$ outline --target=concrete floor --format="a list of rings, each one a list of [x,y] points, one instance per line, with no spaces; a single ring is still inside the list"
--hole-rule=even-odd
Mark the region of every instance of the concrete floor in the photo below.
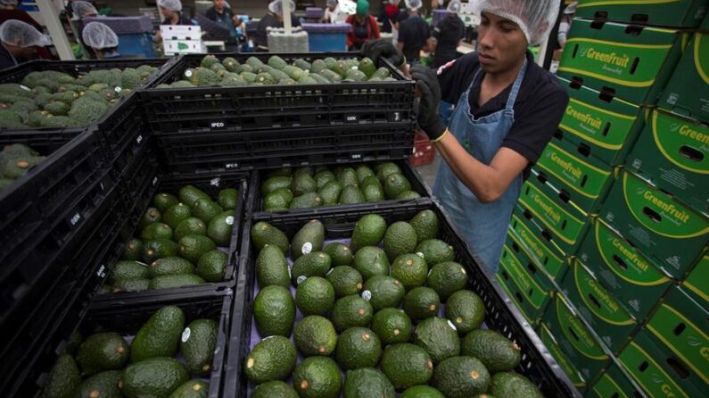
[[[441,159],[440,155],[436,151],[435,155],[434,160],[431,164],[420,166],[415,167],[415,169],[422,177],[425,183],[432,189],[435,179],[438,168],[439,163]]]

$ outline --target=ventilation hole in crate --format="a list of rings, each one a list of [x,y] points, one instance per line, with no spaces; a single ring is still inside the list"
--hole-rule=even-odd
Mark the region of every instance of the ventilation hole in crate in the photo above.
[[[696,162],[700,162],[704,160],[704,154],[701,152],[697,150],[686,145],[683,145],[680,149],[679,151],[681,155],[685,158]]]
[[[643,207],[643,213],[647,216],[653,221],[657,223],[661,222],[662,218],[660,214],[655,211],[654,210],[647,207]]]
[[[689,372],[687,368],[673,357],[666,359],[667,363],[670,367],[681,379],[685,379],[689,376]]]
[[[650,364],[646,361],[643,361],[638,368],[639,371],[642,372],[643,372],[648,369],[649,365]]]
[[[673,330],[673,332],[675,336],[679,336],[683,333],[686,328],[686,324],[684,323],[679,323]]]
[[[589,299],[593,302],[594,305],[600,309],[601,308],[602,308],[601,304],[596,297],[591,294],[588,294]]]

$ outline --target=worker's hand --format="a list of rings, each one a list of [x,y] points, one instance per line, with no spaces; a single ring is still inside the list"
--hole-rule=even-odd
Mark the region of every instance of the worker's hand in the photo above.
[[[417,90],[420,96],[420,102],[418,112],[418,123],[420,127],[432,141],[435,141],[443,136],[446,130],[446,125],[441,121],[438,113],[438,109],[441,98],[441,93],[436,72],[432,69],[420,64],[415,66],[411,70],[412,79],[416,81]]]
[[[396,67],[399,67],[405,63],[405,58],[402,52],[394,46],[390,39],[378,39],[374,40],[370,40],[364,43],[361,51],[364,56],[368,57],[379,67],[384,66],[379,64],[379,60],[382,58],[386,58],[390,62]]]

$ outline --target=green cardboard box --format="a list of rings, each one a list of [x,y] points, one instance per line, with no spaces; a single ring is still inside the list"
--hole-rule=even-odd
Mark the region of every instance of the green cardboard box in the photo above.
[[[544,289],[550,292],[558,290],[558,285],[555,284],[551,276],[529,256],[529,252],[514,232],[508,230],[506,244],[512,253],[522,265],[530,276]]]
[[[709,282],[709,252],[705,252],[703,256],[688,275],[686,279],[682,283],[682,285],[686,290],[697,302],[701,303],[708,308],[707,302],[709,302]]]
[[[582,393],[587,387],[587,383],[582,374],[575,367],[571,361],[561,349],[559,341],[544,323],[541,323],[538,330],[539,337],[544,345],[549,351],[564,372],[569,378],[575,387]]]
[[[588,233],[581,245],[577,254],[578,259],[590,270],[607,290],[618,299],[625,308],[639,321],[643,321],[672,284],[672,280],[668,274],[626,240],[616,231],[599,218],[594,218],[591,222]]]
[[[580,242],[586,227],[588,216],[573,202],[565,201],[560,192],[548,184],[539,181],[539,175],[534,173],[534,168],[529,178],[522,187],[518,203],[533,215],[533,220],[550,232],[561,249],[568,255],[572,255]]]
[[[562,283],[561,290],[575,306],[580,314],[588,323],[612,353],[617,355],[626,344],[638,327],[638,323],[610,292],[603,287],[589,270],[576,258],[571,262],[570,269]]]
[[[689,28],[697,27],[701,22],[706,12],[706,2],[701,0],[666,0],[654,1],[620,0],[607,1],[603,0],[579,0],[575,16],[593,20],[599,19],[624,23],[635,23],[652,26],[676,27]]]
[[[647,330],[641,330],[622,352],[618,358],[625,369],[635,380],[648,396],[653,397],[693,398],[706,396],[706,385],[702,391],[697,389],[688,382],[688,370],[682,364],[669,350],[663,349]],[[674,366],[669,366],[670,362]]]
[[[560,62],[558,74],[567,79],[600,91],[610,92],[627,101],[640,105],[654,105],[673,71],[681,54],[681,36],[676,30],[648,27],[632,26],[610,22],[605,23],[575,18],[572,25]]]
[[[709,122],[709,78],[709,34],[695,33],[688,45],[676,69],[668,83],[657,105],[661,108],[705,122]]]
[[[681,364],[689,369],[690,376],[683,380],[683,385],[687,383],[695,386],[699,391],[709,383],[709,358],[707,354],[709,350],[709,337],[707,333],[709,329],[709,312],[705,306],[706,302],[700,303],[695,301],[680,287],[674,287],[659,306],[646,326],[646,330],[650,332],[654,338],[660,341],[665,349],[669,351],[680,360]]]
[[[674,278],[681,279],[699,259],[709,236],[709,220],[702,214],[677,201],[671,196],[650,185],[634,174],[624,171],[615,182],[601,211],[603,219],[618,230],[643,253],[659,261]]]
[[[595,159],[583,155],[566,143],[560,140],[552,140],[548,144],[535,165],[538,172],[543,175],[552,186],[565,193],[570,200],[587,213],[592,213],[604,198],[613,180],[611,168]]]
[[[585,380],[594,380],[608,365],[610,357],[605,347],[594,333],[571,306],[562,293],[556,293],[550,302],[544,315],[543,322],[556,337],[561,351],[565,354],[572,364],[582,375]]]
[[[670,193],[701,212],[709,214],[709,126],[667,113],[655,110],[646,126],[626,160],[626,167],[650,180],[656,186]]]
[[[593,384],[586,394],[587,398],[626,398],[643,397],[642,391],[632,379],[632,378],[614,359],[613,364],[607,369],[603,373]]]
[[[516,206],[512,216],[508,233],[513,234],[525,249],[528,256],[535,264],[544,269],[551,279],[556,282],[560,282],[568,269],[568,265],[565,259],[566,257],[562,250],[552,241],[546,239],[545,235],[539,227],[532,221],[528,219],[520,207]]]
[[[642,129],[644,123],[643,108],[619,98],[598,91],[588,87],[574,84],[564,78],[558,77],[559,82],[565,87],[570,98],[566,110],[560,123],[558,132],[562,139],[573,144],[579,152],[594,157],[609,166],[614,166],[622,163],[635,137]]]

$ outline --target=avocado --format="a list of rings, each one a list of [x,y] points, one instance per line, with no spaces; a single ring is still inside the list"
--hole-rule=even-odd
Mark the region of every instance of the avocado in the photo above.
[[[192,274],[179,274],[177,275],[166,275],[153,278],[149,283],[149,289],[157,289],[174,288],[198,285],[206,282],[199,276]]]
[[[422,320],[437,315],[440,304],[440,299],[437,293],[431,288],[420,286],[409,291],[404,298],[403,305],[404,312],[415,320]]]
[[[539,390],[534,383],[525,377],[515,372],[498,372],[493,375],[490,386],[489,391],[492,395],[499,397],[512,398],[543,398],[543,394]]]
[[[200,199],[210,199],[208,195],[203,191],[198,188],[191,185],[187,185],[182,187],[179,191],[179,201],[190,206]]]
[[[363,368],[347,371],[344,387],[344,398],[395,398],[396,396],[394,387],[391,383],[381,371],[372,367],[373,368]]]
[[[137,292],[147,290],[149,289],[150,281],[149,279],[135,279],[133,280],[119,280],[115,281],[112,285],[112,289],[110,292],[114,293],[123,292]]]
[[[416,253],[420,253],[430,267],[442,262],[453,261],[455,256],[453,247],[442,241],[437,239],[429,239],[420,242],[415,249]]]
[[[416,345],[408,343],[400,343],[387,346],[384,351],[381,360],[380,366],[382,371],[397,389],[402,390],[415,385],[426,384],[433,375],[433,363],[428,353],[423,349]]]
[[[432,384],[449,398],[465,398],[487,392],[490,382],[490,374],[481,361],[473,357],[463,356],[455,356],[444,360],[435,367]]]
[[[400,255],[414,252],[416,245],[417,239],[415,231],[411,225],[403,221],[399,221],[392,224],[388,227],[384,236],[383,245],[385,251],[389,259],[392,261]]]
[[[358,271],[351,267],[345,265],[332,268],[326,275],[326,279],[331,283],[335,291],[335,294],[338,298],[346,296],[359,294],[363,287],[363,279],[361,275]]]
[[[188,235],[207,235],[207,227],[205,223],[201,220],[195,217],[190,217],[181,221],[174,230],[174,239],[178,241],[184,237]]]
[[[169,225],[162,223],[157,222],[148,225],[142,230],[140,235],[141,239],[146,240],[152,240],[165,239],[169,240],[173,238],[173,233],[172,229]]]
[[[254,245],[259,251],[267,244],[273,245],[281,250],[284,254],[288,254],[289,244],[289,240],[285,234],[277,228],[265,222],[261,221],[253,225],[251,232],[251,236]]]
[[[141,240],[133,238],[126,242],[125,248],[123,254],[121,258],[123,260],[130,260],[137,261],[142,258],[143,248],[143,243]]]
[[[306,209],[320,207],[323,202],[322,198],[315,192],[310,192],[299,196],[294,197],[290,204],[290,209]]]
[[[179,203],[179,200],[174,195],[167,193],[158,193],[153,199],[153,205],[161,212],[165,211],[171,207]]]
[[[317,183],[314,178],[310,175],[305,173],[301,173],[294,176],[292,180],[290,188],[293,193],[296,197],[308,193],[312,193],[317,191]]]
[[[161,221],[162,216],[160,211],[156,208],[153,207],[149,207],[142,217],[140,224],[142,228],[146,227],[147,225]]]
[[[433,387],[426,385],[417,385],[419,386],[414,386],[407,389],[400,395],[400,398],[445,398],[445,396],[439,391]]]
[[[361,71],[365,74],[367,78],[372,77],[376,71],[376,67],[374,63],[371,58],[365,57],[359,61],[358,68]]]
[[[337,205],[342,191],[343,189],[342,185],[339,181],[333,180],[326,183],[323,187],[318,189],[318,195],[321,197],[323,206],[333,206]]]
[[[321,316],[314,315],[304,317],[300,322],[296,324],[294,330],[295,342],[298,349],[304,356],[314,356],[319,355],[328,356],[335,350],[337,341],[337,335],[333,325],[329,320]]]
[[[345,370],[349,370],[376,366],[379,361],[382,351],[381,341],[375,333],[369,329],[364,327],[353,327],[345,330],[338,338],[335,354],[336,362]]]
[[[360,218],[355,224],[352,236],[352,246],[353,250],[357,250],[366,246],[377,246],[384,237],[387,227],[386,222],[382,216],[375,214],[369,214]]]
[[[180,344],[180,352],[185,359],[186,365],[189,372],[194,375],[208,375],[212,369],[212,362],[215,350],[218,331],[218,323],[211,319],[198,319],[193,321],[186,327],[182,333]]]
[[[335,362],[331,359],[327,357],[311,357],[304,360],[295,368],[293,375],[293,385],[298,392],[301,398],[335,398],[339,397],[342,383],[340,372]]]
[[[294,260],[305,254],[322,250],[324,239],[324,225],[318,220],[310,220],[294,235],[291,241],[292,255]]]
[[[338,203],[343,205],[364,203],[367,201],[362,191],[357,186],[353,185],[349,185],[344,187],[340,195]]]
[[[331,267],[331,260],[330,256],[322,252],[311,252],[300,257],[295,261],[291,270],[292,278],[296,285],[304,279],[313,276],[319,276],[324,277]]]
[[[100,333],[96,333],[88,337],[80,346],[77,354],[76,359],[84,375],[91,375],[106,370],[113,370],[122,368],[128,359],[130,354],[128,345],[121,335],[114,332],[104,332]]]
[[[217,246],[221,246],[228,247],[232,237],[232,232],[235,219],[232,209],[220,213],[211,219],[208,224],[207,231],[207,236],[215,242]]]
[[[322,250],[331,257],[333,266],[351,266],[354,257],[352,252],[348,246],[342,243],[336,242],[331,242]]]
[[[374,203],[379,202],[386,200],[383,189],[381,186],[373,184],[362,184],[362,192],[364,196],[366,202],[370,203]]]
[[[336,179],[335,175],[330,171],[328,170],[323,170],[316,173],[313,178],[315,179],[317,188],[318,190],[322,189],[325,185],[331,181],[335,181]]]
[[[449,321],[445,319],[437,317],[430,317],[420,322],[414,330],[413,338],[413,342],[423,348],[430,354],[434,364],[436,364],[447,358],[460,355],[460,340],[455,329]]]
[[[262,183],[261,188],[261,194],[264,196],[279,189],[283,189],[284,188],[289,190],[292,182],[292,176],[272,176],[267,179]]]
[[[373,246],[364,246],[355,253],[354,260],[354,267],[362,276],[364,280],[366,280],[377,275],[389,275],[389,261],[386,254],[383,249]]]
[[[246,357],[244,363],[244,371],[248,379],[252,382],[258,384],[275,380],[284,380],[290,376],[296,364],[297,354],[295,348],[288,338],[281,336],[271,336],[264,339],[256,345]]]
[[[463,355],[472,356],[479,359],[489,371],[494,372],[508,371],[513,369],[519,365],[521,358],[521,351],[518,345],[496,331],[479,329],[472,331],[466,335],[462,342],[462,349]]]
[[[331,320],[336,330],[340,332],[351,327],[364,326],[368,326],[371,322],[374,311],[370,303],[357,295],[351,295],[340,298],[336,301],[332,311],[332,315]]]
[[[176,353],[181,334],[184,328],[185,318],[183,311],[179,307],[173,306],[165,306],[156,311],[141,327],[132,342],[130,359],[132,363],[140,362],[149,358],[160,357],[174,357]]]
[[[194,269],[190,262],[180,257],[173,256],[159,259],[150,264],[148,268],[150,278],[154,278],[160,276],[169,275],[186,274],[193,273]]]
[[[335,301],[335,291],[331,284],[324,278],[317,276],[311,276],[306,279],[297,286],[295,297],[297,307],[304,316],[311,315],[325,315],[333,308]]]
[[[397,280],[389,276],[376,275],[366,280],[365,285],[365,289],[362,293],[362,297],[369,301],[372,306],[375,310],[379,310],[383,308],[392,307],[398,307],[404,296],[405,290],[402,284]]]
[[[372,329],[380,338],[385,345],[391,344],[408,342],[412,332],[412,322],[408,315],[403,310],[395,308],[384,308],[376,313],[372,319]]]
[[[468,290],[459,290],[451,295],[446,302],[446,307],[445,311],[446,317],[454,323],[459,333],[463,334],[479,328],[483,323],[485,316],[485,307],[481,298],[473,292]],[[471,355],[479,359],[483,359],[475,355]],[[509,370],[507,369],[499,369],[502,370]]]
[[[274,245],[266,244],[259,253],[256,260],[255,268],[258,285],[261,289],[271,285],[276,285],[288,288],[290,285],[290,272],[288,267],[288,263],[282,251]]]
[[[299,398],[298,394],[291,386],[284,382],[279,380],[274,380],[257,385],[250,398]]]
[[[202,255],[197,262],[196,273],[198,275],[208,282],[219,282],[223,280],[228,259],[228,254],[216,249],[207,252]]]
[[[434,265],[431,269],[427,278],[428,286],[436,290],[442,300],[447,300],[449,296],[458,291],[464,289],[468,282],[468,276],[463,266],[455,262],[445,262]]]
[[[207,398],[209,386],[206,382],[197,379],[193,379],[186,382],[173,391],[168,398]]]
[[[279,188],[274,191],[267,194],[263,199],[264,203],[264,210],[268,212],[284,211],[289,209],[289,208],[294,196],[290,190],[286,188]]]
[[[290,336],[293,326],[296,311],[296,306],[290,291],[285,287],[274,285],[261,288],[254,300],[253,311],[257,329],[260,335],[264,337],[273,335]]]
[[[132,280],[149,278],[149,270],[146,264],[135,261],[119,261],[113,266],[108,278],[109,284],[114,284],[118,281],[123,280]]]
[[[217,203],[213,201],[209,198],[201,198],[196,201],[192,204],[190,206],[192,210],[192,214],[197,218],[201,219],[203,222],[208,223],[212,219],[225,211]]]
[[[414,254],[404,254],[397,257],[393,262],[390,269],[390,275],[400,281],[407,290],[424,285],[426,281],[428,272],[428,266],[426,261],[421,256]]]
[[[199,259],[203,254],[216,248],[216,244],[208,237],[201,235],[192,235],[188,235],[179,240],[179,255],[193,263],[197,263]]]
[[[178,251],[178,244],[168,239],[157,239],[144,242],[143,249],[143,259],[147,264],[151,263],[157,259],[172,256],[176,256]]]
[[[217,203],[225,210],[235,210],[237,206],[238,202],[239,192],[237,189],[231,188],[226,188],[221,190],[218,194],[218,198]]]
[[[377,177],[382,181],[386,179],[386,177],[392,174],[401,174],[401,170],[397,164],[390,162],[386,162],[377,166]]]
[[[189,379],[189,374],[182,364],[173,358],[163,357],[155,357],[146,359],[130,365],[124,370],[123,377],[123,394],[128,398],[161,397],[166,397]]]
[[[47,382],[44,388],[42,396],[46,398],[74,398],[77,390],[81,382],[81,376],[79,370],[75,361],[71,355],[65,354],[59,356],[49,374]]]
[[[81,384],[78,393],[77,398],[94,398],[98,397],[103,398],[120,398],[123,396],[121,390],[123,386],[123,372],[120,370],[110,370],[96,374],[85,380]]]
[[[163,214],[162,218],[164,223],[168,225],[174,229],[183,221],[191,217],[192,213],[191,208],[181,202],[167,209]]]

